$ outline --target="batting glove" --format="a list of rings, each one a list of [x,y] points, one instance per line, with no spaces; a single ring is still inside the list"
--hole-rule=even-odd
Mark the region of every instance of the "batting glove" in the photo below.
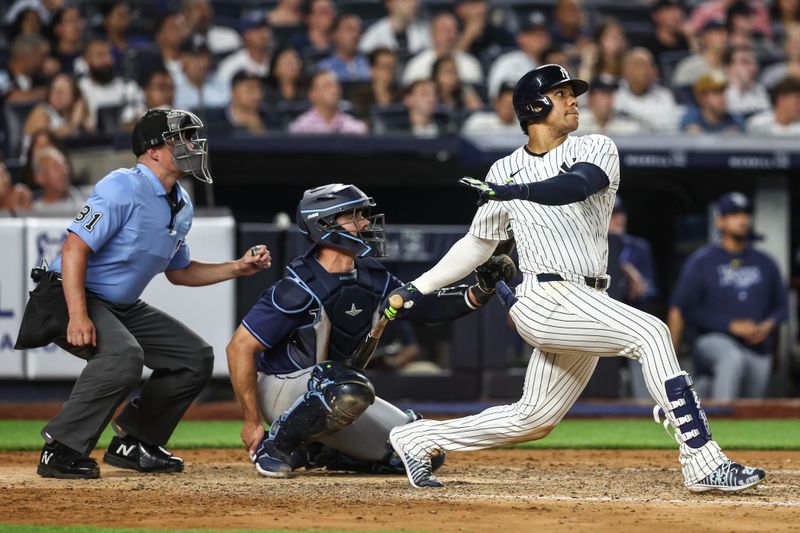
[[[457,182],[461,185],[478,191],[479,195],[478,206],[482,206],[490,200],[501,201],[506,201],[518,199],[526,201],[529,197],[529,189],[527,184],[512,184],[500,185],[489,183],[470,177],[463,177]]]
[[[414,306],[415,302],[423,296],[421,292],[411,283],[406,284],[394,290],[387,296],[382,305],[384,316],[390,320],[404,316]],[[400,309],[396,309],[390,305],[389,300],[393,295],[397,295],[401,296],[404,303]]]
[[[491,299],[495,292],[495,287],[499,281],[509,282],[515,277],[517,272],[516,267],[512,259],[507,254],[500,254],[492,257],[487,261],[475,269],[477,284],[473,286],[473,295],[482,306]]]

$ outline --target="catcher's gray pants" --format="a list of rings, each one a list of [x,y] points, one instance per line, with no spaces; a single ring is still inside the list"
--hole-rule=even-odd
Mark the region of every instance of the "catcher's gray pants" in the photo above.
[[[152,374],[142,387],[140,396],[129,403],[114,423],[115,430],[132,436],[148,444],[162,446],[166,444],[186,409],[210,379],[213,366],[213,350],[206,342],[179,321],[140,300],[132,305],[116,305],[89,295],[87,302],[89,315],[97,330],[97,352],[89,358],[61,412],[44,427],[41,434],[47,442],[57,441],[84,454],[91,451],[116,409],[141,379],[143,366],[153,369]]]
[[[721,333],[708,333],[697,338],[694,347],[694,356],[700,365],[711,372],[711,389],[709,397],[718,400],[730,401],[741,397],[760,398],[766,397],[770,378],[772,358],[770,354],[761,354],[746,347],[729,335]]]
[[[322,443],[357,459],[371,461],[379,461],[384,459],[388,451],[388,436],[392,428],[409,422],[408,416],[401,410],[377,396],[374,403],[352,424],[337,432],[319,439]],[[276,419],[293,405],[297,399],[308,391],[308,383],[311,375],[312,367],[287,374],[274,375],[258,373],[258,395],[259,407],[263,418],[270,423]]]

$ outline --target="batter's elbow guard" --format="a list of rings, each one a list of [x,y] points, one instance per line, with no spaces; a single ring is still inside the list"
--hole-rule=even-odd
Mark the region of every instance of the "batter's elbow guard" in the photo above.
[[[510,310],[511,308],[518,300],[513,291],[506,283],[505,281],[501,280],[496,283],[496,293],[501,302],[506,309]]]

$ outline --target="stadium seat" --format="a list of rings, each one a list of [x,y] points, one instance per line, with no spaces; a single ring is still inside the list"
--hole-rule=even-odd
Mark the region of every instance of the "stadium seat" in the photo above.
[[[426,13],[430,18],[440,13],[453,13],[455,6],[455,2],[452,0],[429,0],[423,3],[424,9]]]
[[[121,121],[122,105],[115,105],[113,106],[105,106],[97,109],[97,127],[99,132],[107,134],[111,134],[115,133],[121,129]]]
[[[275,107],[275,112],[280,119],[280,122],[283,127],[288,127],[289,124],[300,115],[309,109],[310,105],[307,101],[297,101],[295,102],[279,102]]]
[[[411,131],[407,110],[403,104],[392,104],[387,106],[373,106],[370,111],[370,121],[376,133],[407,133]],[[445,135],[457,133],[459,125],[457,119],[447,112],[442,110],[439,110],[434,113],[434,119],[439,127],[441,134]]]
[[[363,90],[371,85],[369,81],[341,81],[340,83],[342,90],[342,98],[345,100],[352,101],[353,95],[358,92]]]
[[[692,87],[690,86],[685,86],[681,87],[673,87],[672,90],[675,99],[678,104],[687,105],[694,105],[695,103]]]
[[[338,0],[336,3],[339,12],[354,13],[358,15],[364,21],[375,21],[386,16],[387,13],[383,2],[374,0]],[[363,29],[367,28],[365,24]]]
[[[127,51],[124,58],[124,66],[123,73],[125,77],[137,81],[141,87],[144,83],[144,79],[148,73],[158,68],[163,67],[163,62],[160,50],[156,44],[152,44],[132,49]]]
[[[674,70],[678,63],[690,55],[690,52],[686,51],[673,51],[669,52],[665,52],[661,53],[658,59],[661,73],[664,85],[669,85]]]
[[[6,135],[6,144],[9,158],[15,158],[21,156],[22,143],[24,136],[24,125],[27,117],[39,101],[32,101],[28,102],[8,102],[3,105],[3,112]]]

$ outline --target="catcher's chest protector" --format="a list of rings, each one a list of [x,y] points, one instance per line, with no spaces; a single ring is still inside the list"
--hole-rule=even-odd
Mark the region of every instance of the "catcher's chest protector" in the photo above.
[[[374,325],[376,310],[385,296],[390,276],[384,266],[372,259],[356,259],[356,273],[330,274],[314,258],[301,257],[294,260],[290,265],[295,274],[311,291],[322,306],[323,312],[317,311],[314,327],[298,330],[299,343],[317,355],[317,360],[329,360],[342,361],[349,357]]]

